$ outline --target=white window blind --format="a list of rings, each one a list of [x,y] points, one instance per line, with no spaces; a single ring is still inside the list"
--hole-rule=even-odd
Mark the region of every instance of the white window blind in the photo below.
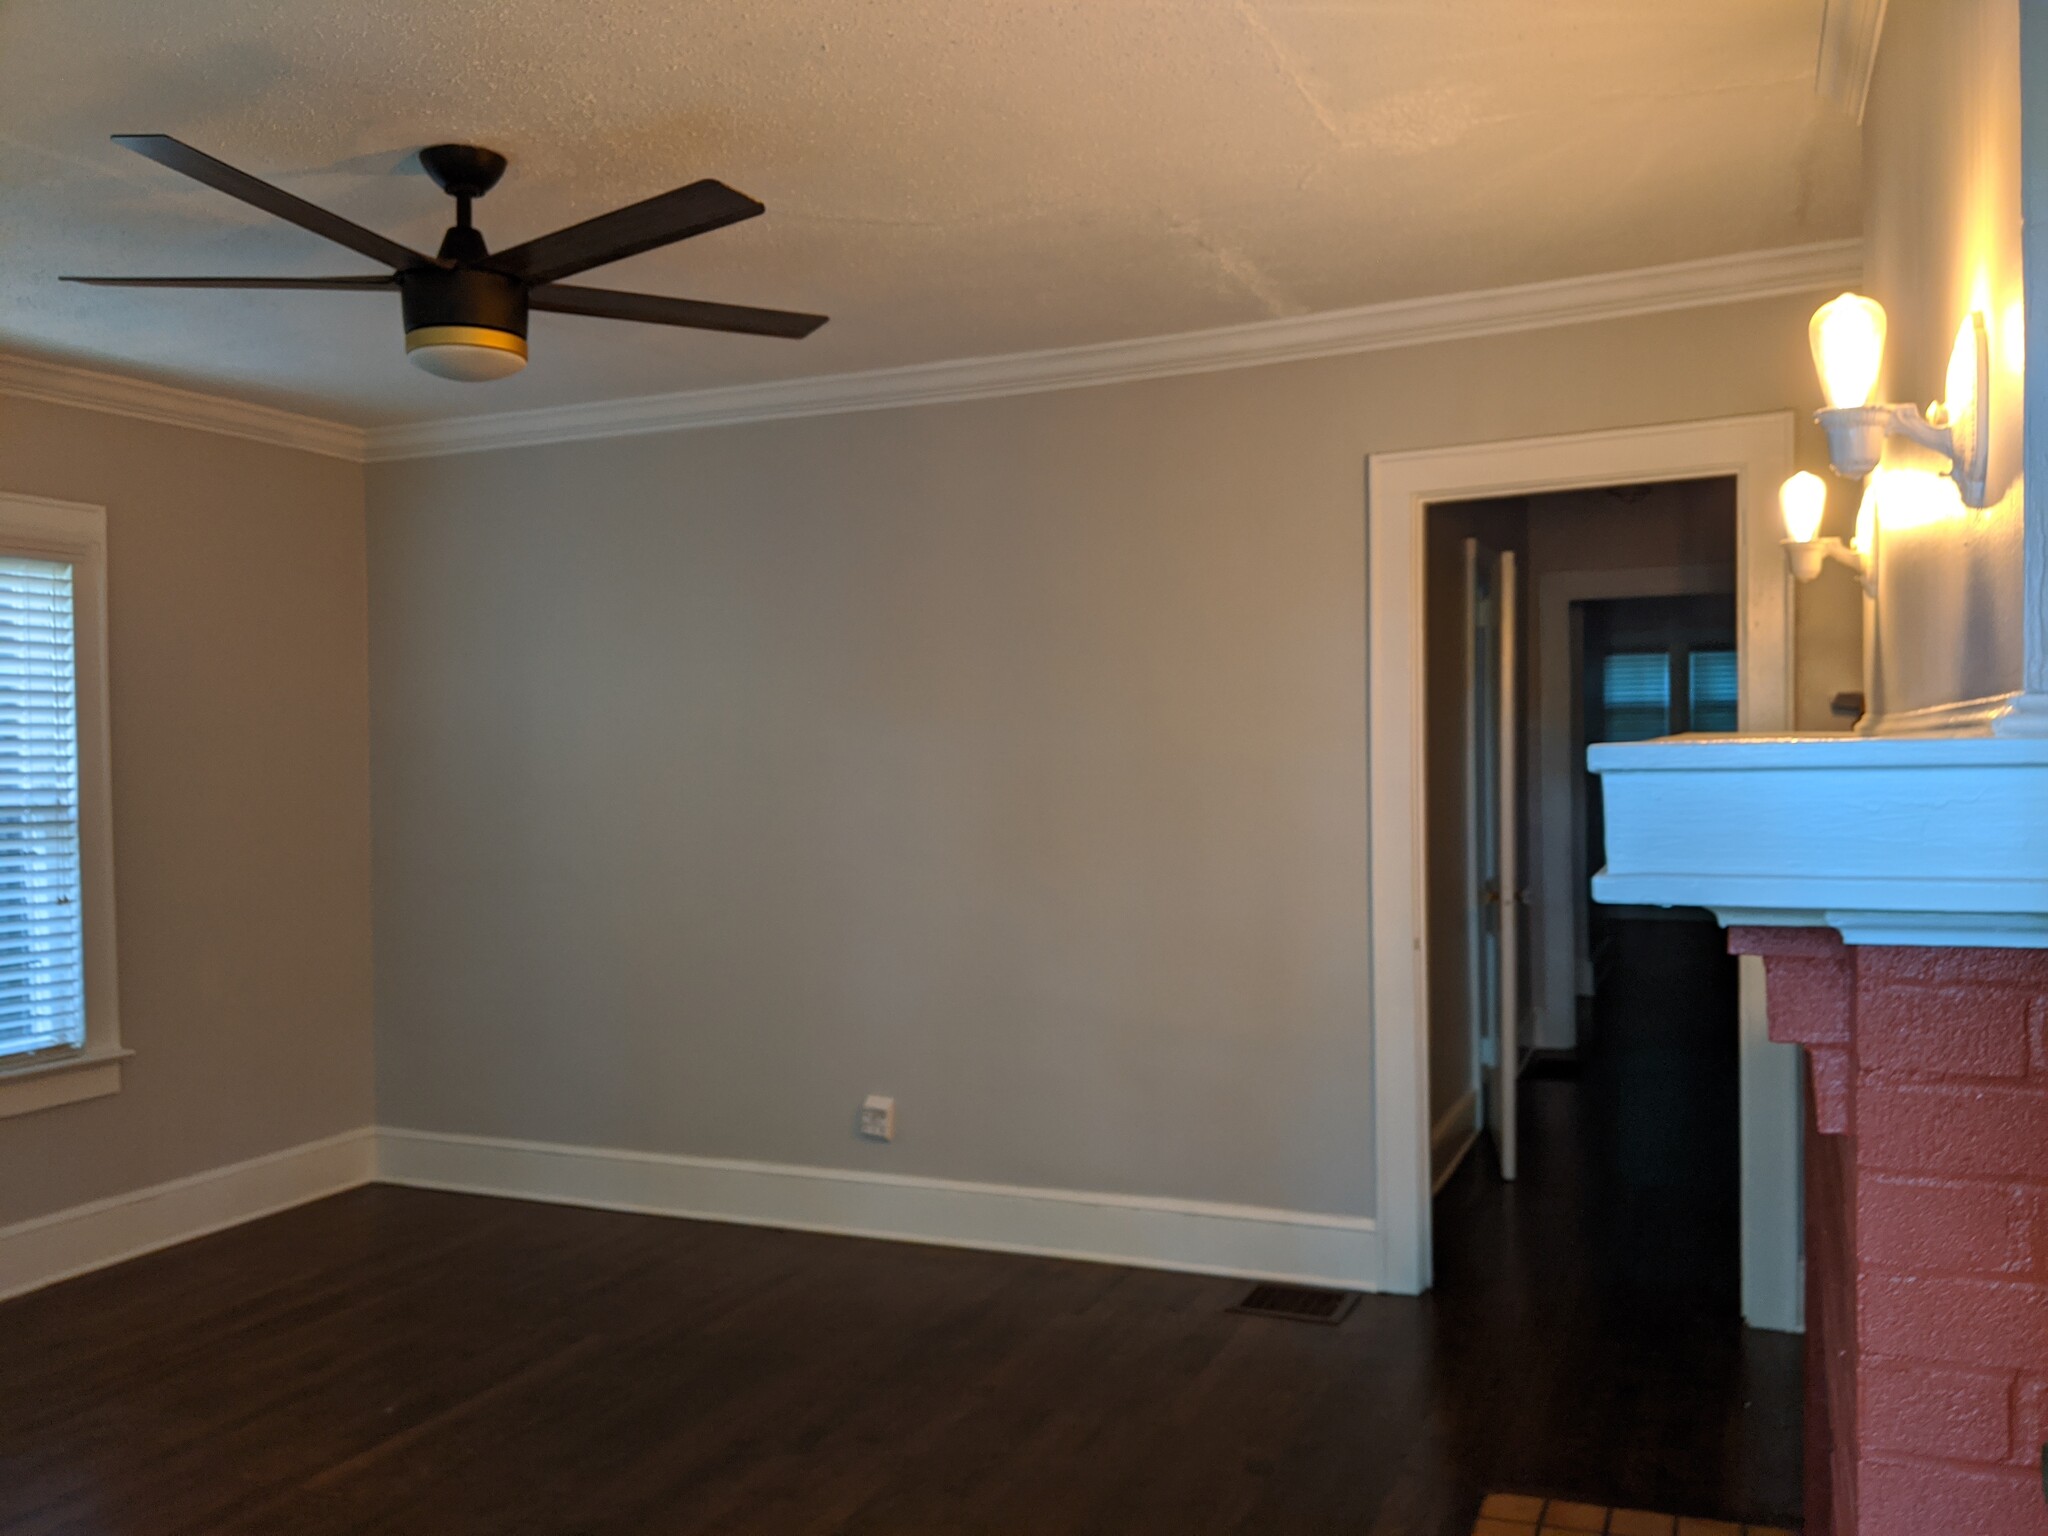
[[[1690,652],[1689,703],[1691,729],[1695,731],[1732,732],[1738,729],[1739,678],[1736,652],[1732,649],[1697,649]]]
[[[1670,656],[1666,651],[1649,652],[1615,652],[1605,657],[1602,666],[1602,741],[1619,742],[1648,739],[1669,734],[1671,713]]]
[[[0,556],[0,1058],[83,1046],[86,1038],[81,907],[76,655],[73,620],[73,566],[64,562]]]

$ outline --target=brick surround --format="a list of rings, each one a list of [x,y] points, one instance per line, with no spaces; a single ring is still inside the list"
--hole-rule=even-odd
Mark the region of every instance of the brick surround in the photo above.
[[[1806,1139],[1807,1362],[1807,1530],[1810,1536],[2048,1536],[2041,1461],[2048,1430],[2048,950],[1848,947],[1829,929],[1733,928],[1730,949],[1764,957],[1772,1038],[1805,1046],[1810,1063]]]

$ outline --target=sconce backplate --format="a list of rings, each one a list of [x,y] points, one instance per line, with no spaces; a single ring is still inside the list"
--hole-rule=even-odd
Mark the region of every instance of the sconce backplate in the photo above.
[[[1986,504],[1990,446],[1990,351],[1986,321],[1982,311],[1972,310],[1959,330],[1948,369],[1948,426],[1953,445],[1953,476],[1967,505],[1980,508]]]

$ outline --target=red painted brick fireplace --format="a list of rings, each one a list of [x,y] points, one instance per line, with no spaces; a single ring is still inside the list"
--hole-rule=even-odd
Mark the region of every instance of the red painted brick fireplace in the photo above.
[[[1832,929],[1734,927],[1730,949],[1764,957],[1771,1036],[1806,1048],[1807,1533],[1816,1536],[2038,1536],[2048,1532],[2042,1460],[2048,1429],[2048,950],[1845,945]]]

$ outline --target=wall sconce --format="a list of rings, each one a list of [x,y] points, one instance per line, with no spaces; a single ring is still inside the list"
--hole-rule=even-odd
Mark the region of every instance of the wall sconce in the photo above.
[[[1947,402],[1931,404],[1925,417],[1915,405],[1872,404],[1887,335],[1884,308],[1867,297],[1845,293],[1818,309],[1810,321],[1809,340],[1828,406],[1815,416],[1827,435],[1831,463],[1841,476],[1860,479],[1877,469],[1886,436],[1903,437],[1946,458],[1967,505],[1984,506],[1988,467],[1989,351],[1987,325],[1981,312],[1973,310],[1959,328],[1946,373]]]
[[[1817,578],[1830,558],[1856,573],[1866,592],[1874,595],[1874,575],[1867,557],[1865,516],[1859,512],[1857,540],[1847,546],[1837,537],[1819,538],[1818,531],[1825,511],[1827,486],[1819,476],[1802,470],[1785,480],[1780,491],[1780,504],[1787,536],[1782,542],[1795,578],[1804,583]]]

